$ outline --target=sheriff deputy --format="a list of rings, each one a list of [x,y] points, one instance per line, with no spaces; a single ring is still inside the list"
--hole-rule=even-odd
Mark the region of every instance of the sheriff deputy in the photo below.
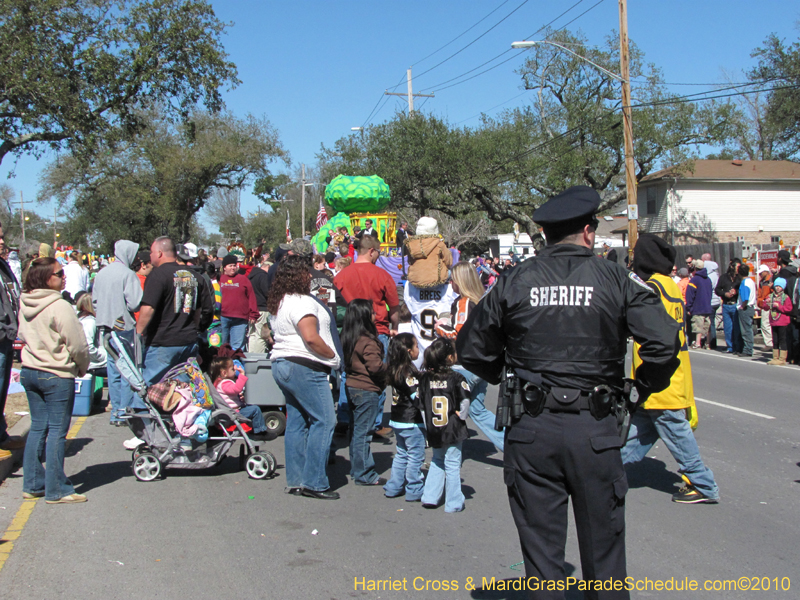
[[[568,499],[572,500],[581,557],[582,573],[584,580],[626,579],[624,503],[628,485],[620,454],[621,441],[617,418],[611,407],[621,400],[628,335],[641,345],[635,383],[641,397],[665,389],[678,364],[678,324],[666,314],[658,297],[638,276],[615,263],[598,259],[593,252],[600,196],[587,186],[575,186],[556,196],[535,211],[532,219],[543,227],[548,246],[534,259],[526,261],[500,280],[475,309],[457,337],[457,353],[464,368],[494,384],[500,383],[505,368],[513,369],[523,388],[523,415],[507,429],[504,470],[511,510],[519,535],[527,576],[547,580],[565,580],[564,560]],[[589,591],[587,598],[629,598],[627,590]],[[531,598],[564,598],[564,592],[530,591]]]

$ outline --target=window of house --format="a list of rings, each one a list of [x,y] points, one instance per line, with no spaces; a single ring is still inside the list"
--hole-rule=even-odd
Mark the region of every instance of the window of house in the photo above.
[[[781,238],[779,237],[781,236],[771,236],[771,243],[780,243]]]
[[[646,214],[651,215],[656,215],[656,204],[657,190],[656,186],[650,186],[646,188]]]

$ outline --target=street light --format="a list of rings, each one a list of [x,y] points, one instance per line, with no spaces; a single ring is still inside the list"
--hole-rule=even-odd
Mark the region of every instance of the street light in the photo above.
[[[538,41],[525,41],[513,42],[511,46],[516,49],[524,49],[533,47],[538,44],[545,44],[557,47],[582,60],[592,65],[602,72],[608,75],[618,81],[625,82],[625,80],[620,76],[595,63],[587,58],[560,44],[549,40],[542,40]]]
[[[624,138],[626,173],[626,191],[628,210],[629,255],[638,239],[638,210],[633,147],[631,100],[629,73],[629,60],[627,30],[627,18],[624,0],[620,1],[620,63],[622,76],[616,74],[595,63],[589,59],[558,43],[549,40],[513,42],[511,46],[516,49],[531,48],[538,44],[547,44],[558,48],[590,64],[602,72],[616,80],[621,82],[622,97],[623,132]]]
[[[362,127],[361,127],[355,126],[357,127],[351,127],[351,131],[362,131]]]

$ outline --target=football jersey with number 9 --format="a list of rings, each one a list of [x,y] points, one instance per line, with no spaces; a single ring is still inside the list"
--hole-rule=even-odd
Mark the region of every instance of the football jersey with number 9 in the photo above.
[[[430,288],[419,288],[407,281],[404,287],[404,301],[412,317],[412,331],[417,340],[420,352],[419,358],[415,361],[415,365],[418,369],[422,364],[425,350],[437,336],[434,329],[437,320],[442,316],[450,313],[452,304],[458,296],[453,290],[449,283]]]

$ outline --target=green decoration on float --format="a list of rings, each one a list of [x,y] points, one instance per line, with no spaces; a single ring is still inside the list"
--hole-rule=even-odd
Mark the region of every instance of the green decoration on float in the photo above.
[[[389,187],[382,178],[376,175],[368,176],[351,176],[339,175],[326,187],[325,196],[326,203],[333,207],[337,211],[346,213],[365,212],[381,212],[387,207],[390,201],[390,192]]]

